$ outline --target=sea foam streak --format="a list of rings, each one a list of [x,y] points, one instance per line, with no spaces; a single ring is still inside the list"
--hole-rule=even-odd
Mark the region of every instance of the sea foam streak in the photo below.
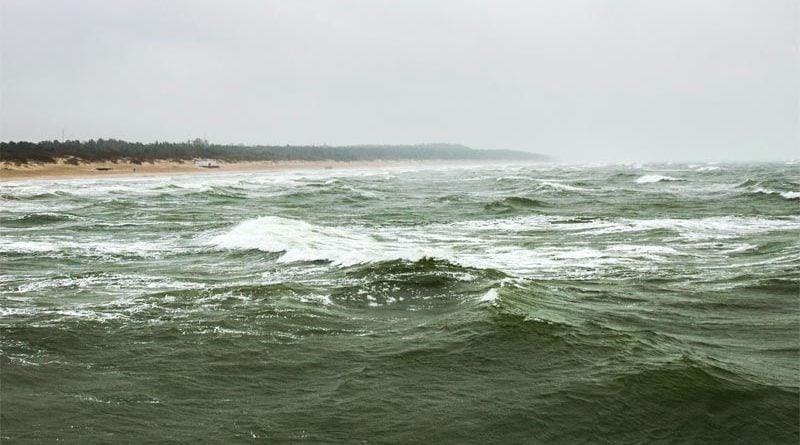
[[[47,239],[32,241],[26,238],[18,239],[6,238],[0,240],[0,253],[27,254],[45,254],[61,256],[135,256],[145,258],[151,258],[174,252],[177,247],[173,239],[165,238],[154,241],[144,241],[122,242],[110,240],[99,240],[88,238],[81,241],[76,241],[60,238]]]

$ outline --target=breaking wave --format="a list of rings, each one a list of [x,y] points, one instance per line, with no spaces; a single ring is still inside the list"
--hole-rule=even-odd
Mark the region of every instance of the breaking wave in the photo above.
[[[663,182],[670,182],[687,181],[683,179],[670,176],[649,174],[641,176],[635,180],[635,182],[641,184]]]
[[[800,434],[797,374],[797,265],[800,258],[797,168],[784,165],[728,165],[715,171],[698,164],[697,165],[559,166],[392,172],[245,173],[215,176],[0,184],[0,258],[0,359],[3,372],[3,404],[13,416],[4,417],[3,436],[12,441],[53,442],[163,441],[164,434],[223,443],[269,437],[272,442],[487,442],[531,442],[596,442],[599,430],[607,442],[797,443]],[[660,183],[674,179],[686,178],[678,187]],[[166,409],[142,409],[157,400]],[[77,422],[74,412],[93,422]]]
[[[381,239],[368,233],[366,229],[321,226],[302,221],[273,216],[265,216],[242,222],[226,232],[213,237],[209,243],[219,248],[230,249],[256,249],[267,252],[281,253],[279,262],[329,261],[334,264],[346,266],[369,262],[402,259],[413,261],[426,257],[436,257],[445,258],[451,254],[445,249],[430,249],[401,238]]]
[[[742,252],[741,243],[735,242],[739,237],[778,230],[800,230],[800,217],[774,219],[751,217],[719,217],[695,219],[621,219],[563,223],[559,218],[534,215],[507,219],[465,221],[449,224],[429,224],[407,227],[325,226],[283,217],[267,216],[244,221],[221,233],[212,234],[204,243],[215,248],[233,250],[257,250],[277,254],[279,263],[310,262],[326,262],[339,267],[395,260],[419,261],[424,258],[438,258],[466,267],[489,268],[523,276],[534,275],[584,277],[627,270],[645,270],[676,257],[696,255],[699,248],[708,248],[698,242],[717,242],[712,249],[722,252]],[[523,241],[539,231],[544,236],[578,236],[599,242],[595,247],[561,245],[558,241],[528,245]],[[674,233],[673,245],[656,245],[648,241],[648,233],[665,233]],[[487,232],[504,233],[502,238],[486,237]],[[631,243],[630,236],[641,237],[640,241]],[[509,245],[507,240],[517,240],[515,245]]]

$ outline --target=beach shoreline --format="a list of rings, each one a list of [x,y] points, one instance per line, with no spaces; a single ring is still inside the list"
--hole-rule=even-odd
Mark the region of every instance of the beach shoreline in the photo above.
[[[129,178],[153,176],[178,175],[214,175],[247,172],[260,173],[277,171],[369,168],[384,168],[414,166],[460,165],[474,165],[487,163],[473,160],[390,160],[368,161],[276,161],[219,162],[219,168],[209,168],[199,167],[190,161],[181,162],[175,161],[159,161],[136,164],[127,161],[109,162],[92,162],[73,165],[60,160],[55,163],[32,163],[20,165],[4,162],[0,164],[0,182],[34,180]]]

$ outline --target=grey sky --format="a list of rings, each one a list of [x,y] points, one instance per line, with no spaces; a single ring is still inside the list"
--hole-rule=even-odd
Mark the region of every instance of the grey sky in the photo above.
[[[797,0],[683,0],[669,1],[613,0],[430,1],[338,0],[230,1],[68,1],[2,0],[0,95],[2,141],[60,139],[62,127],[68,139],[113,138],[147,142],[155,140],[179,141],[200,136],[219,143],[328,144],[451,142],[482,148],[513,148],[551,154],[569,160],[730,160],[800,158],[800,13]]]

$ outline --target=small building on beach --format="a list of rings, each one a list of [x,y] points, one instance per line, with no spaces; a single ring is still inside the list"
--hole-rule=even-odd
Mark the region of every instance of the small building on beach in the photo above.
[[[217,160],[209,159],[198,159],[194,161],[195,166],[201,168],[219,168],[220,166],[219,162]]]

